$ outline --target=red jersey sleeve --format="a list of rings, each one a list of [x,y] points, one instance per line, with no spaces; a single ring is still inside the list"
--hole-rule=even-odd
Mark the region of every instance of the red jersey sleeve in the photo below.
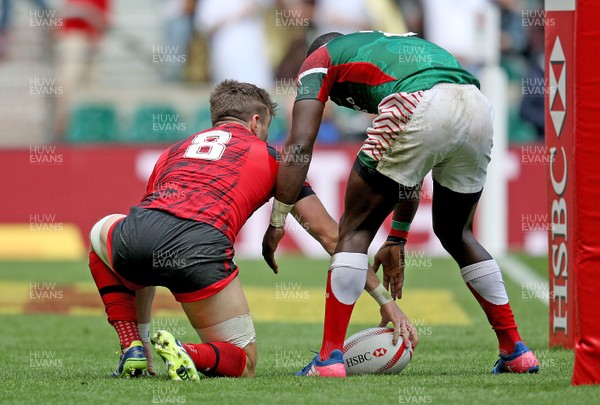
[[[330,70],[331,64],[331,59],[326,46],[322,46],[306,58],[300,69],[297,79],[297,88],[296,101],[303,99],[317,99],[324,103],[328,100],[331,89],[335,81],[333,76],[334,72]]]

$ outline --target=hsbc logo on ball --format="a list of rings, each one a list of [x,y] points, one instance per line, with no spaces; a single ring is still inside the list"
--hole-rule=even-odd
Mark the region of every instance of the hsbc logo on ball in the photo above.
[[[359,354],[346,359],[345,358],[345,362],[347,367],[352,367],[363,363],[372,360],[373,357],[381,357],[388,353],[386,349],[381,347],[372,351],[368,351],[362,354]]]
[[[372,359],[372,356],[371,352],[366,352],[362,354],[361,354],[345,359],[346,366],[348,367],[352,367],[363,363]]]
[[[379,348],[373,351],[373,356],[375,357],[379,357],[384,356],[387,352],[388,351],[384,348]]]

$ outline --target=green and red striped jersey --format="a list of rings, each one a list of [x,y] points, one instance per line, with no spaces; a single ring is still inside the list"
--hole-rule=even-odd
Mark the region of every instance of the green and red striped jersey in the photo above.
[[[296,100],[309,99],[317,99],[325,103],[329,98],[338,105],[370,113],[377,113],[379,103],[386,97],[392,94],[403,92],[409,93],[429,89],[439,83],[472,84],[479,87],[479,81],[471,74],[462,68],[457,60],[446,50],[428,41],[414,36],[391,34],[378,31],[362,31],[334,38],[306,58],[298,74]]]

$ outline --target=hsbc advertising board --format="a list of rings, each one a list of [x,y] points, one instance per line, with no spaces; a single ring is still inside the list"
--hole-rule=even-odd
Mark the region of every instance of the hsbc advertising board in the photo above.
[[[548,214],[550,219],[549,238],[550,339],[550,345],[573,347],[576,327],[575,307],[574,258],[573,210],[575,205],[573,188],[575,179],[574,166],[575,108],[574,101],[574,45],[575,1],[547,1],[545,21],[553,24],[545,24],[546,46],[546,84],[548,88],[546,94],[546,144],[550,159],[548,175]]]
[[[19,245],[0,248],[0,257],[7,259],[59,259],[70,260],[87,249],[89,232],[94,223],[109,213],[127,213],[130,206],[138,203],[145,191],[148,178],[164,146],[157,145],[45,146],[0,151],[0,170],[12,174],[3,178],[3,190],[10,190],[12,198],[6,198],[0,211],[0,225],[19,225],[29,230],[33,218],[35,227],[42,229],[61,224],[77,233],[68,240],[79,240],[78,247],[63,245],[47,247],[53,252],[52,257],[44,256],[39,250],[28,252]],[[505,167],[508,173],[508,240],[510,248],[538,255],[547,253],[547,223],[545,191],[547,164],[536,164],[537,160],[544,160],[542,144],[510,147]],[[360,144],[316,146],[308,176],[310,183],[332,216],[338,220],[342,213],[347,179]],[[433,188],[431,177],[427,175],[420,195],[421,201],[410,231],[407,268],[428,268],[434,256],[447,255],[432,231],[431,214]],[[260,258],[262,236],[269,221],[270,204],[266,204],[249,219],[236,239],[236,257],[241,258]],[[287,231],[280,251],[312,257],[328,257],[323,248],[307,234],[300,223],[290,217],[286,223]],[[371,246],[375,250],[383,243],[389,231],[390,221],[386,221]],[[42,223],[46,218],[53,223],[47,226]],[[31,237],[37,237],[39,233],[31,232]],[[560,182],[560,174],[557,170],[556,177]],[[475,221],[486,221],[482,216]]]

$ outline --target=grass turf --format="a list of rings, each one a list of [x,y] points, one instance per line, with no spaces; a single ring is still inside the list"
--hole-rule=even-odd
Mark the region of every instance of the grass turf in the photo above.
[[[108,378],[118,360],[116,335],[102,316],[77,316],[44,314],[0,315],[3,328],[1,352],[4,364],[0,369],[0,403],[45,403],[49,404],[82,403],[146,404],[153,403],[244,403],[255,404],[310,403],[377,403],[500,404],[520,402],[559,404],[599,403],[600,387],[570,387],[573,355],[569,350],[547,349],[548,308],[523,294],[521,286],[506,279],[507,288],[521,333],[542,364],[539,375],[507,375],[491,376],[489,372],[496,358],[496,341],[483,313],[464,285],[455,264],[450,261],[434,259],[406,272],[405,300],[409,300],[411,288],[443,288],[451,290],[455,300],[471,319],[473,324],[466,326],[434,325],[421,329],[421,339],[412,361],[401,374],[392,376],[357,376],[341,380],[299,378],[292,375],[313,357],[309,350],[319,348],[322,324],[256,322],[259,348],[259,362],[255,379],[203,379],[197,384],[169,382],[159,358],[155,358],[160,375],[156,377],[131,380]],[[323,287],[327,262],[296,258],[281,259],[279,275],[274,277],[262,262],[240,261],[242,285],[276,289],[276,283],[289,282],[301,283],[302,288]],[[0,281],[49,282],[92,282],[84,263],[4,263],[0,264]],[[540,274],[544,274],[545,260],[526,259]],[[351,323],[349,334],[373,325]],[[374,325],[378,315],[374,306]],[[262,308],[251,308],[257,314]]]

